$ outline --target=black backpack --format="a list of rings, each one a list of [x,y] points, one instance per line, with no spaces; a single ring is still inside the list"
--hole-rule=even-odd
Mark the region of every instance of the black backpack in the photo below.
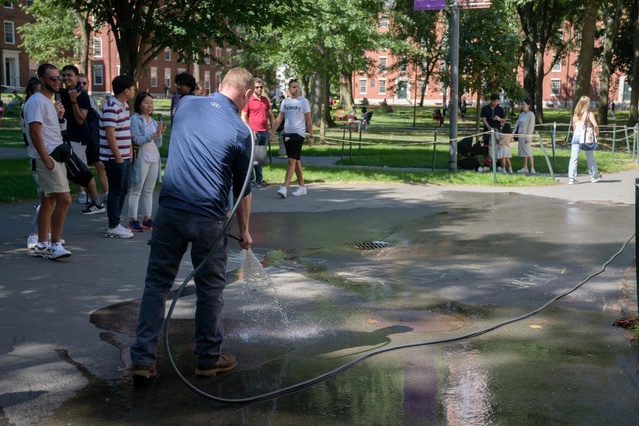
[[[99,149],[100,145],[99,126],[100,115],[98,113],[94,108],[90,108],[84,122],[87,126],[89,135],[88,140],[86,153],[88,165],[99,161]]]

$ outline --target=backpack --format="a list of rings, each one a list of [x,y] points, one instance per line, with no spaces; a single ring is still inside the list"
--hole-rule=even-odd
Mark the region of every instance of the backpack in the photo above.
[[[100,116],[94,108],[90,108],[84,122],[87,125],[89,134],[86,152],[87,160],[88,165],[99,161],[99,150],[100,145],[99,124]]]

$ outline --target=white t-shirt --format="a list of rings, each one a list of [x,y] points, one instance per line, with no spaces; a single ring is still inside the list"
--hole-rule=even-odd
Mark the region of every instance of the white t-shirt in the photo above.
[[[42,124],[41,131],[47,153],[51,153],[57,146],[63,143],[60,125],[54,103],[39,92],[37,92],[29,98],[23,107],[24,113],[24,120],[26,124],[26,134],[29,145],[28,152],[30,158],[40,158],[40,157],[33,145],[28,128],[29,123],[37,122]]]
[[[295,98],[288,97],[280,104],[280,112],[285,113],[284,133],[296,133],[302,136],[307,132],[305,114],[310,112],[310,105],[307,99],[301,96]]]

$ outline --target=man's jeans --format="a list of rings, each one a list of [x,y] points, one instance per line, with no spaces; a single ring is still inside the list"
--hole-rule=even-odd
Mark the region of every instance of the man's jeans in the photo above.
[[[269,132],[265,131],[266,132],[256,132],[257,138],[256,145],[261,146],[266,146],[268,142]],[[262,167],[263,166],[259,165],[254,166],[255,174],[255,182],[260,183],[263,179]]]
[[[131,164],[129,159],[125,159],[123,163],[118,163],[114,160],[105,161],[104,163],[109,189],[109,196],[107,200],[107,206],[108,224],[109,228],[113,228],[120,224],[121,213],[124,206],[126,196],[130,188],[130,184]]]
[[[192,268],[197,268],[212,248],[217,237],[225,225],[222,221],[181,210],[159,206],[154,223],[154,227],[150,243],[151,249],[137,327],[136,342],[131,348],[131,360],[134,365],[151,365],[156,362],[158,339],[163,326],[166,301],[169,292],[173,285],[183,256],[190,241]],[[221,345],[223,337],[222,315],[223,305],[223,291],[226,283],[227,237],[224,236],[214,254],[195,276],[196,293],[195,332],[197,363],[206,365],[215,364],[221,354]]]

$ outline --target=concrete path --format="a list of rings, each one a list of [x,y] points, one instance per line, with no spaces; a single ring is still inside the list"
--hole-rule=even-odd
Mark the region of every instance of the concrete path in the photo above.
[[[294,394],[251,405],[223,406],[192,393],[178,380],[161,353],[160,375],[148,390],[131,389],[126,369],[148,254],[148,231],[129,240],[104,239],[105,215],[81,216],[76,202],[67,218],[64,235],[73,257],[57,262],[33,258],[25,247],[33,210],[29,204],[0,205],[1,260],[0,307],[0,425],[61,424],[382,424],[635,424],[638,416],[637,352],[630,346],[629,334],[609,323],[627,313],[636,314],[634,212],[637,170],[606,176],[597,184],[567,185],[565,176],[555,186],[508,188],[411,185],[309,185],[307,197],[278,198],[275,186],[254,191],[252,226],[255,255],[266,264],[271,283],[251,286],[232,274],[225,296],[226,349],[238,356],[239,370],[212,380],[194,380],[191,355],[193,295],[186,294],[180,302],[171,327],[172,350],[182,373],[198,388],[231,399],[266,393],[314,377],[374,349],[458,336],[524,314],[586,279],[629,241],[627,248],[599,275],[543,313],[476,338],[440,345],[407,348],[378,355],[327,381]],[[353,244],[376,240],[393,243],[387,248],[360,251]],[[241,267],[240,249],[231,243],[229,271]],[[192,268],[187,254],[175,284],[180,284]],[[328,164],[336,160],[307,158],[305,165]]]

